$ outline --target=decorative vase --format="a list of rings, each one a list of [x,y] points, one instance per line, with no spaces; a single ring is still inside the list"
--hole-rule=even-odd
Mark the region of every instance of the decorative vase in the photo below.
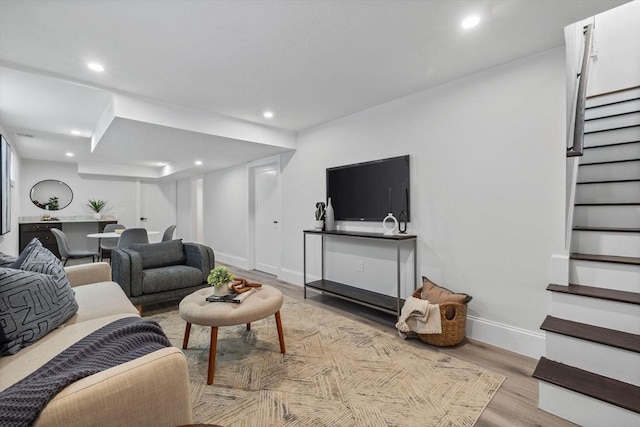
[[[384,235],[392,235],[396,234],[398,227],[398,222],[397,220],[392,213],[390,213],[383,219],[382,224],[385,231]],[[389,224],[387,223],[390,219],[391,223]]]
[[[336,229],[335,223],[335,219],[334,208],[333,209],[331,198],[328,198],[328,203],[326,208],[325,221],[325,230],[327,231],[331,231]]]
[[[217,296],[224,296],[228,294],[229,292],[229,282],[225,283],[220,286],[214,286],[214,295]]]
[[[314,229],[319,231],[323,230],[324,225],[324,221],[322,220],[316,220],[314,224]]]
[[[97,212],[93,213],[93,215],[94,219],[99,220],[100,220],[102,215],[100,212]]]

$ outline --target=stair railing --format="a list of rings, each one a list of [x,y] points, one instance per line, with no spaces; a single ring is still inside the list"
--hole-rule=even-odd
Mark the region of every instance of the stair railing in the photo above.
[[[566,192],[565,245],[565,251],[570,252],[571,239],[573,224],[574,205],[576,193],[576,186],[579,162],[579,156],[583,156],[584,144],[584,128],[586,100],[586,95],[590,58],[593,36],[592,32],[593,24],[591,23],[583,27],[583,34],[584,46],[582,54],[580,70],[576,76],[576,83],[577,89],[573,98],[572,107],[573,114],[569,116],[571,121],[567,141],[573,145],[567,149]]]
[[[584,123],[587,85],[591,50],[592,46],[592,24],[589,24],[584,27],[584,49],[582,57],[582,62],[580,72],[576,75],[578,89],[576,95],[575,114],[572,118],[573,124],[573,133],[572,137],[573,145],[567,151],[567,157],[582,156],[584,147]]]

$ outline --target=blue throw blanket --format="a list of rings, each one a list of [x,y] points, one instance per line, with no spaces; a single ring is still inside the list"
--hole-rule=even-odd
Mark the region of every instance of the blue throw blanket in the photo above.
[[[57,393],[75,381],[172,345],[157,322],[131,317],[117,320],[87,336],[56,356],[46,364],[25,378],[0,393],[0,426],[26,426],[33,425],[48,402],[54,398]]]

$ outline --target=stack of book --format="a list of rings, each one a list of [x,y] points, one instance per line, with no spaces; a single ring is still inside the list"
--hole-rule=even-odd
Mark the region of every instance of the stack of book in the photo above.
[[[221,296],[212,295],[206,298],[206,301],[211,302],[220,302],[241,303],[256,290],[253,288],[247,291],[240,293],[234,291],[230,291],[227,295]]]

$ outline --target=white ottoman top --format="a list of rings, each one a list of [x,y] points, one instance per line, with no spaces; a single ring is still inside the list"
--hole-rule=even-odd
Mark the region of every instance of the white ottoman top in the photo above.
[[[279,311],[283,303],[283,295],[279,290],[267,285],[263,285],[240,303],[218,302],[206,302],[206,297],[211,296],[215,290],[211,287],[203,288],[185,297],[179,304],[179,311],[180,317],[189,323],[206,326],[229,326],[249,323],[263,319]]]

